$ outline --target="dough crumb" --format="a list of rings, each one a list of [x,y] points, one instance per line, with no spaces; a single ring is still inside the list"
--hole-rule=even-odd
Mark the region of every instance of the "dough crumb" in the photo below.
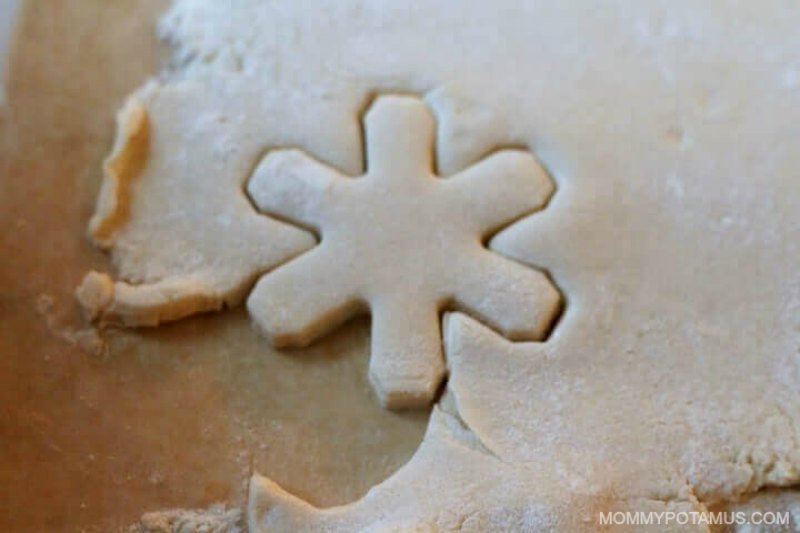
[[[212,504],[208,509],[177,509],[158,511],[144,514],[138,524],[129,527],[129,533],[240,533],[244,531],[241,525],[242,514],[240,509],[226,509],[224,504]]]
[[[76,290],[75,295],[89,320],[94,321],[101,317],[105,309],[113,302],[114,294],[114,283],[110,276],[98,272],[92,271],[85,276],[81,284]]]

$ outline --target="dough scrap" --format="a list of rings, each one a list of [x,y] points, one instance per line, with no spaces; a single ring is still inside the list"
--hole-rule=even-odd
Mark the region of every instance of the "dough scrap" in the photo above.
[[[560,293],[542,272],[490,253],[483,246],[483,241],[502,226],[544,207],[555,189],[551,179],[529,152],[502,149],[452,177],[440,178],[434,175],[432,155],[434,120],[424,103],[410,96],[379,96],[364,116],[367,171],[363,177],[348,178],[297,150],[272,151],[260,162],[248,184],[248,192],[259,209],[278,218],[311,226],[322,234],[321,246],[261,278],[247,300],[250,315],[275,346],[304,346],[368,306],[373,320],[370,379],[383,405],[398,408],[430,403],[444,374],[438,315],[446,304],[469,310],[514,340],[542,340],[560,309]]]

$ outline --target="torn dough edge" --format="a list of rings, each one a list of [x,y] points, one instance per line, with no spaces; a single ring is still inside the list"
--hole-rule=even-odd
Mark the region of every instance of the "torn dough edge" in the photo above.
[[[147,163],[150,145],[150,119],[144,104],[135,96],[131,96],[118,112],[116,118],[117,130],[111,154],[106,158],[103,164],[104,175],[94,214],[89,223],[89,236],[93,243],[103,250],[109,250],[114,241],[114,234],[130,217],[130,184],[141,172]]]

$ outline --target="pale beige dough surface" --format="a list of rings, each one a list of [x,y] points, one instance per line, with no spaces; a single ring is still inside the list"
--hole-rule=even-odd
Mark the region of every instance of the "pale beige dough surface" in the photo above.
[[[796,236],[800,230],[800,87],[797,82],[800,10],[783,2],[743,4],[677,2],[609,3],[424,2],[407,5],[379,2],[242,2],[233,9],[215,1],[179,0],[162,25],[181,68],[168,79],[143,88],[137,96],[150,111],[157,154],[133,183],[130,221],[118,230],[112,250],[122,278],[133,284],[199,276],[235,304],[255,271],[274,263],[273,224],[245,203],[242,185],[266,149],[296,147],[348,175],[363,173],[359,116],[374,93],[412,92],[422,95],[438,120],[436,158],[439,174],[457,173],[500,146],[521,145],[534,152],[559,187],[547,209],[506,229],[489,242],[490,249],[527,265],[547,268],[566,297],[566,312],[547,343],[512,343],[464,315],[452,315],[446,326],[449,412],[436,406],[424,442],[411,462],[355,503],[320,512],[258,476],[251,485],[250,528],[454,528],[471,525],[591,528],[598,508],[668,506],[699,508],[738,498],[763,487],[794,485],[800,477],[800,250]],[[225,254],[203,253],[205,243],[231,237]],[[304,251],[299,239],[282,254]],[[208,212],[221,209],[208,232]],[[188,239],[192,226],[204,231]]]

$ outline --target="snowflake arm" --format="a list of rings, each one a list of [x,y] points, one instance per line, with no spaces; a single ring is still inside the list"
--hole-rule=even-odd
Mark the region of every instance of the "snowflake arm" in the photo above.
[[[514,341],[537,341],[545,338],[560,309],[560,294],[545,274],[493,253],[482,252],[475,255],[474,260],[462,267],[465,271],[456,291],[456,304],[496,329],[505,336]]]
[[[368,175],[380,179],[403,183],[411,178],[422,179],[433,175],[433,149],[435,134],[435,121],[428,107],[422,102],[416,99],[402,96],[385,96],[378,99],[364,117],[365,130],[368,140],[366,147]]]
[[[369,378],[381,403],[386,407],[396,409],[424,405],[434,397],[437,388],[445,373],[444,357],[442,353],[439,312],[434,302],[427,304],[407,294],[391,294],[376,300],[371,304],[372,326],[371,356],[369,371]]]
[[[321,245],[285,267],[280,267],[258,282],[247,300],[247,308],[255,323],[275,347],[300,347],[308,345],[314,340],[360,312],[365,307],[358,295],[346,282],[345,263],[331,254],[327,245]]]
[[[514,220],[544,207],[554,192],[555,187],[549,175],[530,153],[514,149],[507,149],[493,153],[467,169],[446,180],[444,184],[450,194],[454,194],[459,198],[463,210],[474,230],[481,233],[482,237],[488,236]]]
[[[248,194],[258,209],[265,213],[311,226],[318,231],[327,222],[328,206],[335,205],[335,201],[331,197],[335,195],[336,188],[347,185],[347,179],[333,169],[310,157],[301,151],[293,149],[271,151],[258,165],[247,187]]]

